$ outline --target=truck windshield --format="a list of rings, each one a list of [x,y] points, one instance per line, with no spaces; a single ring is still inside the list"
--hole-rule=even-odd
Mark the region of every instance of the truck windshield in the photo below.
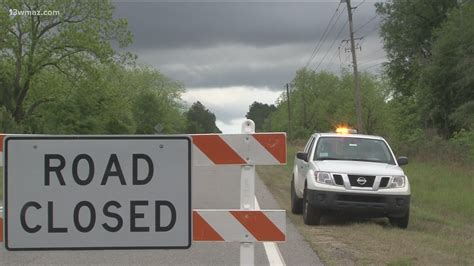
[[[321,137],[318,141],[313,158],[316,160],[340,160],[363,161],[392,164],[396,164],[387,145],[384,141],[375,139],[370,139],[351,137]]]

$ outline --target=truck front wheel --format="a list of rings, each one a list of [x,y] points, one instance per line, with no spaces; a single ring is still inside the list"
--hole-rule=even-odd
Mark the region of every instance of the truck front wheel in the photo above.
[[[300,214],[302,213],[303,203],[302,205],[303,200],[299,198],[298,197],[295,190],[294,179],[294,175],[291,181],[291,212],[294,214]]]
[[[406,229],[408,225],[409,219],[409,211],[408,209],[406,213],[404,216],[400,217],[389,217],[389,221],[391,225],[396,226],[402,229]]]
[[[305,184],[305,187],[303,195],[303,219],[305,224],[308,225],[318,225],[320,224],[321,214],[321,210],[311,205],[309,201],[308,200],[307,186]]]

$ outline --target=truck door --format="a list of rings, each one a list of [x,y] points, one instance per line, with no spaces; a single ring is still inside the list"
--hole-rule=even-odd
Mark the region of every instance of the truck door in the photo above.
[[[295,181],[295,186],[298,191],[298,192],[302,193],[304,188],[304,184],[309,168],[308,158],[309,160],[311,150],[315,140],[315,137],[312,136],[308,141],[303,152],[307,154],[307,159],[306,161],[298,159],[296,159],[296,165],[298,168],[298,176]]]

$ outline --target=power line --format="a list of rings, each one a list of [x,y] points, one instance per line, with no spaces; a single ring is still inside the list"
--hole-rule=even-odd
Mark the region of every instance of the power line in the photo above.
[[[361,42],[360,40],[359,46],[362,47],[362,46],[368,37],[375,31],[379,29],[378,25],[375,25],[371,30],[367,32],[361,37]],[[377,52],[383,49],[383,46],[377,50]]]
[[[373,28],[367,32],[366,32],[364,36],[363,36],[364,38],[367,37],[374,32],[374,31],[379,30],[379,25],[377,24],[375,24]]]
[[[363,62],[358,65],[366,65],[372,63],[377,62],[381,59],[386,59],[386,57],[384,56],[380,56],[382,57],[376,57],[378,58],[371,59],[368,61]]]
[[[354,32],[355,33],[359,31],[359,30],[363,28],[371,22],[376,18],[377,18],[378,14],[377,14],[374,16],[361,26],[357,28]]]
[[[343,70],[341,56],[340,52],[341,48],[341,46],[339,46],[338,49],[338,54],[339,62],[340,70],[342,71]]]
[[[333,55],[330,59],[330,61],[334,59],[336,56],[337,55],[338,55],[340,48],[340,46],[338,46],[338,47],[333,54]]]
[[[338,39],[345,28],[346,24],[347,26],[348,21],[346,21],[342,27],[340,29],[336,37],[333,41],[330,47],[327,51],[326,53],[315,69],[314,71],[318,71],[317,70],[320,66],[328,54],[330,50],[331,50],[335,43]]]
[[[354,9],[358,8],[360,6],[366,2],[366,0],[363,0],[363,1],[353,8]]]
[[[331,57],[329,58],[328,63],[331,63],[335,58],[339,53],[340,55],[339,50],[340,52],[340,47],[339,45]],[[329,53],[329,50],[328,51]],[[328,68],[329,70],[329,67]]]
[[[344,7],[341,12],[338,16],[336,20],[330,29],[329,32],[331,32],[337,24],[337,23],[344,12],[346,8],[347,7]],[[320,51],[323,45],[321,44],[317,51],[315,55]],[[323,40],[324,42],[327,39],[328,35],[327,34]],[[339,32],[335,40],[337,39],[340,34]],[[322,61],[328,55],[326,54],[323,58]],[[329,50],[331,49],[334,44],[334,41],[332,45],[331,43],[331,48]],[[321,60],[320,63],[319,62],[318,67],[321,63]],[[307,67],[310,65],[305,66]]]
[[[307,62],[305,66],[306,69],[308,65],[309,65],[312,59],[313,59],[317,52],[316,52],[327,32],[332,21],[336,15],[338,11],[341,4],[340,2],[339,4],[332,16],[325,29],[322,35],[317,44],[314,48],[310,57]]]
[[[370,69],[383,64],[387,62],[381,62],[376,64],[375,64],[371,66],[366,67],[361,69],[361,71],[364,70]]]
[[[313,51],[304,68],[307,68],[310,64],[311,62],[322,47],[322,44],[327,37],[328,33],[332,30],[339,19],[342,13],[344,12],[345,8],[343,9],[332,26],[330,25],[337,14],[339,10],[341,3],[342,2],[340,2],[333,15],[328,23],[325,30],[322,35],[317,44],[314,48]]]
[[[329,61],[329,63],[333,61],[336,56],[337,54],[338,56],[340,49],[340,45],[337,50],[336,48],[334,55],[333,53],[333,56],[329,59],[328,63]]]
[[[361,51],[362,49],[361,48],[367,38],[365,38],[369,36],[367,35],[363,35],[365,36],[362,36],[358,44],[360,48]]]

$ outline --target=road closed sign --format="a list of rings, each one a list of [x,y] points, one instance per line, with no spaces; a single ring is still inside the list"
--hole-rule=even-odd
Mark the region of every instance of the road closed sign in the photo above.
[[[191,244],[191,140],[184,136],[53,136],[12,136],[5,139],[4,154],[4,217],[5,223],[4,237],[5,247],[10,250],[65,249],[189,248]]]

